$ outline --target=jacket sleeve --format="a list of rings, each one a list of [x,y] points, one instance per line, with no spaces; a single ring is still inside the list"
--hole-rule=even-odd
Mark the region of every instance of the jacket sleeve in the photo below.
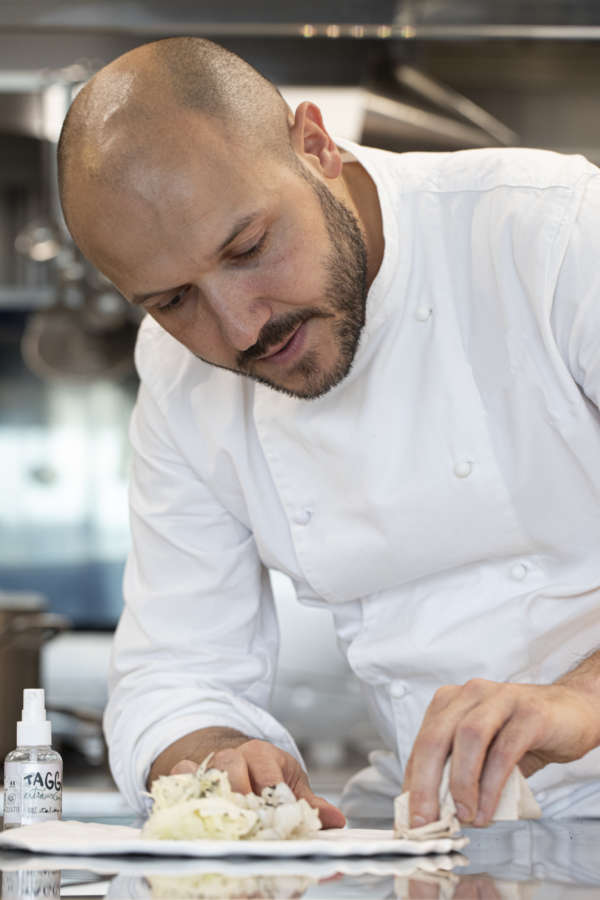
[[[600,409],[600,187],[600,174],[594,174],[588,180],[582,193],[575,217],[570,229],[569,238],[562,261],[555,288],[551,317],[551,323],[559,351],[573,378],[588,398]]]
[[[147,388],[142,384],[132,419],[130,432],[134,455],[130,487],[132,546],[124,577],[125,608],[115,635],[109,680],[109,699],[104,720],[112,773],[127,801],[142,812],[145,807],[145,784],[152,761],[173,741],[199,728],[223,725],[276,744],[303,762],[289,733],[267,712],[277,655],[279,634],[268,573],[258,557],[252,534],[217,501],[208,487],[188,466],[169,435],[167,422]]]

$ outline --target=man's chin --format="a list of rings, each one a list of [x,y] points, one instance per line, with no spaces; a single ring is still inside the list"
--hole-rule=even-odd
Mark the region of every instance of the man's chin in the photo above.
[[[309,386],[297,387],[276,383],[266,378],[259,376],[253,375],[249,377],[253,380],[270,388],[275,391],[296,399],[309,400],[317,399],[325,395],[334,385],[328,383],[321,387],[313,387]]]
[[[353,361],[340,360],[332,370],[324,372],[319,365],[315,353],[309,352],[291,372],[282,375],[279,379],[263,374],[251,369],[244,370],[216,363],[206,359],[198,354],[193,354],[198,358],[209,365],[229,371],[248,379],[264,385],[278,392],[294,398],[310,400],[322,397],[341,382],[348,375]]]
[[[349,372],[351,364],[347,365],[339,364],[329,371],[323,371],[317,361],[315,354],[307,353],[296,367],[289,373],[278,378],[254,371],[243,373],[252,379],[271,388],[276,391],[298,399],[312,400],[322,397],[343,380]]]

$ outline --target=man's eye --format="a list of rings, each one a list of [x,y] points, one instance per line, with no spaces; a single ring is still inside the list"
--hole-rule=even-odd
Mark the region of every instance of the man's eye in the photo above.
[[[260,254],[260,253],[264,248],[268,232],[266,230],[259,240],[250,248],[242,253],[236,255],[232,258],[236,261],[242,260],[243,261],[250,259]]]
[[[161,306],[158,306],[158,310],[162,312],[167,311],[173,310],[181,306],[186,295],[189,289],[187,286],[180,291],[165,304]]]

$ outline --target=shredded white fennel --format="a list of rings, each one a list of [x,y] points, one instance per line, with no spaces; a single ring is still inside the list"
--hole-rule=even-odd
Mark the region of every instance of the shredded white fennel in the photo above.
[[[224,839],[291,839],[311,837],[321,828],[318,811],[310,806],[305,799],[296,799],[290,788],[284,783],[265,788],[260,796],[253,794],[245,795],[232,791],[227,773],[206,767],[210,757],[202,763],[196,773],[162,776],[154,781],[150,795],[153,801],[152,811],[142,830],[142,837],[152,839],[192,840],[201,838]]]

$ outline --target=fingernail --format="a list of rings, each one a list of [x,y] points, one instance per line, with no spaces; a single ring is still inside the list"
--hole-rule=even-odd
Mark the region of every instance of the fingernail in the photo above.
[[[487,817],[483,811],[479,810],[474,820],[473,824],[476,826],[481,826],[485,825],[487,821]]]
[[[472,814],[469,808],[464,805],[460,803],[457,803],[456,806],[457,813],[460,820],[466,822],[470,821],[472,818]]]
[[[416,814],[411,817],[411,827],[414,828],[423,826],[427,823],[427,819],[422,815]]]

